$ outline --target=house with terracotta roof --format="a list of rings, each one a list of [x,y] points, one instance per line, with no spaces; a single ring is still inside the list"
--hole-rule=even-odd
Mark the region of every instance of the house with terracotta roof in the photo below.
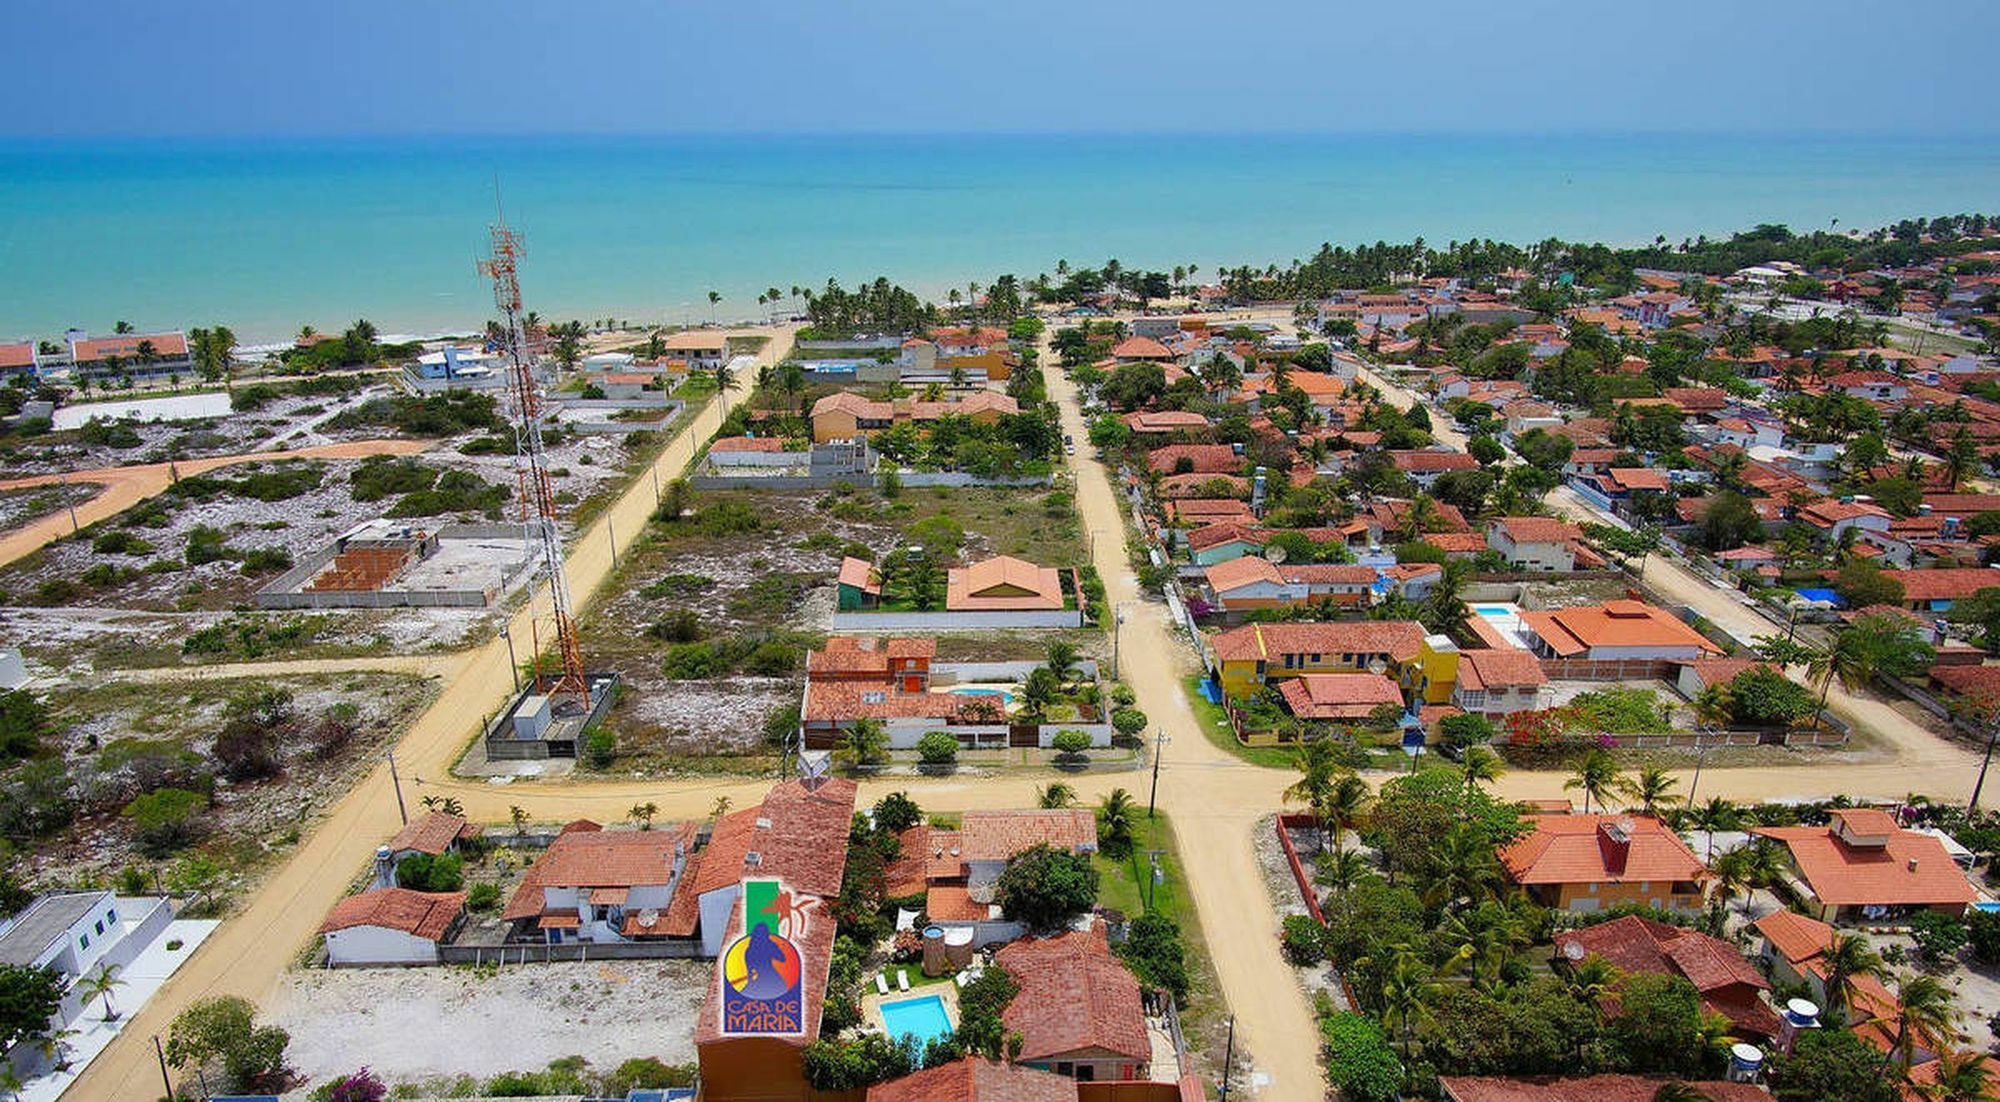
[[[1634,498],[1641,495],[1665,493],[1670,490],[1670,482],[1665,472],[1641,467],[1607,467],[1600,472],[1591,474],[1581,474],[1571,479],[1571,485],[1585,492],[1587,497],[1593,496],[1606,507],[1622,513]]]
[[[1544,906],[1576,912],[1596,911],[1624,903],[1693,913],[1706,902],[1707,869],[1682,840],[1656,818],[1644,815],[1596,813],[1527,816],[1532,832],[1501,849],[1499,856],[1506,875]]]
[[[1733,1036],[1759,1042],[1777,1036],[1781,1020],[1764,996],[1772,989],[1768,980],[1729,943],[1703,933],[1630,914],[1604,923],[1558,932],[1554,937],[1556,963],[1573,965],[1596,957],[1627,975],[1647,974],[1677,976],[1687,979],[1696,988],[1703,1010],[1728,1018]],[[1607,993],[1598,1003],[1616,1002],[1616,993]]]
[[[1879,402],[1901,402],[1909,396],[1908,382],[1900,377],[1881,371],[1855,370],[1841,373],[1828,378],[1825,382],[1827,388],[1842,391],[1851,396]]]
[[[665,939],[670,934],[664,917],[673,903],[697,835],[695,824],[674,824],[661,829],[638,831],[581,831],[560,833],[528,870],[500,916],[510,927],[509,942],[555,945],[575,942],[623,943]]]
[[[1229,697],[1240,701],[1286,679],[1313,673],[1372,672],[1392,677],[1419,701],[1436,704],[1448,702],[1458,675],[1460,652],[1449,637],[1427,633],[1421,624],[1411,621],[1343,621],[1333,622],[1253,623],[1220,633],[1208,642],[1216,679]]]
[[[1245,461],[1235,446],[1228,444],[1170,444],[1155,449],[1148,454],[1147,461],[1150,468],[1164,475],[1183,474],[1214,475],[1220,474],[1237,475],[1244,469]]]
[[[915,847],[887,870],[893,888],[909,894],[920,877],[926,920],[945,929],[970,928],[975,948],[1011,941],[1026,933],[1026,927],[1005,917],[996,900],[997,883],[1010,858],[1042,844],[1071,854],[1091,854],[1099,848],[1094,814],[1087,809],[1032,809],[1024,810],[970,810],[963,815],[958,829],[946,830],[925,824],[906,832],[905,845]]]
[[[1065,603],[1059,572],[1054,568],[1003,555],[948,570],[945,609],[951,612],[1046,612],[1063,610]]]
[[[1862,531],[1884,535],[1889,531],[1893,517],[1888,511],[1871,503],[1828,498],[1800,507],[1797,511],[1797,519],[1813,528],[1823,540],[1838,542],[1846,531],[1853,530],[1859,535]]]
[[[1164,502],[1162,508],[1169,523],[1184,525],[1205,525],[1227,520],[1247,522],[1254,521],[1255,517],[1247,501],[1235,498],[1185,497]]]
[[[68,359],[71,376],[109,377],[124,375],[135,377],[159,376],[173,373],[190,374],[194,367],[185,333],[177,331],[144,334],[134,333],[92,338],[78,334],[68,337]]]
[[[1019,991],[1001,1016],[1006,1032],[1022,1039],[1015,1063],[1090,1082],[1147,1080],[1154,1060],[1153,1041],[1147,1027],[1143,995],[1139,983],[1110,949],[1101,925],[1090,930],[1069,932],[1053,937],[1015,941],[998,951],[995,962],[1014,979]]]
[[[1809,912],[1827,922],[1874,920],[1925,910],[1960,916],[1978,895],[1937,836],[1902,829],[1890,813],[1874,809],[1850,808],[1829,811],[1829,826],[1759,827],[1752,832],[1785,845],[1793,878]]]
[[[1544,660],[1583,660],[1599,662],[1670,662],[1689,661],[1723,653],[1721,648],[1667,611],[1636,600],[1622,599],[1600,605],[1548,610],[1522,610],[1518,618],[1531,650]]]
[[[1759,954],[1767,963],[1772,977],[1781,984],[1804,984],[1811,1000],[1819,1007],[1827,1007],[1827,983],[1830,971],[1825,955],[1841,934],[1834,926],[1789,910],[1778,910],[1752,923],[1762,938]],[[1849,977],[1850,995],[1844,1017],[1852,1032],[1886,1054],[1894,1047],[1894,1023],[1899,1011],[1899,1000],[1879,978],[1864,975]],[[1941,1046],[1937,1041],[1919,1032],[1915,1052],[1915,1065],[1928,1061]]]
[[[836,581],[837,606],[838,611],[861,611],[875,608],[879,603],[882,590],[882,579],[879,571],[873,562],[851,556],[844,556],[841,562]]]
[[[1321,603],[1357,609],[1372,604],[1379,577],[1376,567],[1347,564],[1274,564],[1256,555],[1246,555],[1204,568],[1204,578],[1213,606],[1229,613]]]
[[[1370,672],[1317,673],[1286,679],[1279,683],[1280,695],[1290,713],[1301,720],[1342,723],[1358,723],[1366,720],[1385,705],[1403,709],[1405,704],[1402,688],[1397,682],[1383,675]]]
[[[1568,1078],[1520,1077],[1446,1076],[1440,1079],[1447,1102],[1652,1102],[1670,1081],[1625,1074],[1602,1074]],[[1770,1096],[1760,1084],[1719,1081],[1690,1082],[1674,1080],[1709,1102],[1770,1102]]]
[[[727,334],[721,330],[687,329],[667,335],[663,342],[665,354],[672,358],[686,360],[692,368],[710,369],[723,363],[728,359]]]
[[[968,1055],[962,1059],[868,1087],[865,1102],[1078,1102],[1077,1079],[1023,1065],[997,1062]]]
[[[1903,607],[1916,612],[1947,612],[1956,601],[1965,599],[1982,589],[2000,587],[2000,569],[1981,567],[1896,571],[1891,576],[1904,587]]]
[[[1526,516],[1495,517],[1488,526],[1486,537],[1487,546],[1504,557],[1516,570],[1559,572],[1571,572],[1576,566],[1576,544],[1583,537],[1579,525],[1551,518]]]
[[[405,824],[387,844],[392,862],[399,863],[406,858],[420,855],[433,857],[458,851],[462,843],[477,839],[483,832],[482,828],[460,816],[432,810]]]
[[[1159,341],[1149,337],[1133,336],[1122,340],[1110,349],[1110,358],[1120,364],[1139,362],[1153,362],[1166,363],[1177,359],[1177,354]]]
[[[774,786],[758,805],[732,812],[716,822],[710,841],[688,861],[686,903],[673,906],[660,922],[668,936],[697,938],[704,956],[715,956],[726,942],[723,935],[741,901],[741,880],[751,877],[776,877],[789,892],[830,899],[839,893],[857,789],[852,780],[837,778],[811,783],[795,779]]]
[[[1540,662],[1532,653],[1512,647],[1492,647],[1461,650],[1457,680],[1450,703],[1467,713],[1480,715],[1497,722],[1513,712],[1540,710],[1550,681]]]
[[[1403,473],[1419,486],[1429,490],[1443,474],[1451,471],[1465,471],[1478,470],[1481,464],[1467,453],[1441,450],[1404,450],[1390,452],[1394,468]]]
[[[922,401],[907,399],[880,402],[846,390],[825,396],[816,401],[810,414],[814,442],[821,443],[849,439],[886,430],[898,424],[929,424],[947,417],[963,417],[976,423],[991,424],[1003,416],[1020,412],[1013,397],[995,391],[979,390],[953,401]]]
[[[33,342],[0,342],[0,374],[21,374],[34,375],[38,369],[36,346]]]
[[[1247,555],[1257,555],[1262,553],[1269,531],[1235,520],[1231,520],[1208,525],[1189,531],[1184,538],[1191,560],[1195,565],[1206,566],[1229,561]]]
[[[378,887],[341,899],[329,913],[319,929],[329,965],[337,967],[368,966],[429,965],[439,962],[439,946],[450,939],[464,921],[467,892],[429,893],[394,887]]]
[[[1203,436],[1211,429],[1211,423],[1205,415],[1188,411],[1164,410],[1160,411],[1138,411],[1126,414],[1121,418],[1135,435],[1148,437]]]

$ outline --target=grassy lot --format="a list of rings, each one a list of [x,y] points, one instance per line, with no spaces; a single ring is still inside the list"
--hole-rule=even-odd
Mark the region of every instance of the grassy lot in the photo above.
[[[1200,692],[1201,675],[1190,675],[1183,683],[1188,702],[1211,743],[1250,764],[1272,768],[1291,769],[1294,762],[1294,750],[1289,747],[1256,747],[1244,745],[1237,739],[1222,707],[1210,702]]]
[[[1100,876],[1100,905],[1118,910],[1130,917],[1146,912],[1149,895],[1153,910],[1181,925],[1184,931],[1193,920],[1193,904],[1188,900],[1185,876],[1175,847],[1169,820],[1165,813],[1148,819],[1142,807],[1134,819],[1136,843],[1133,853],[1124,860],[1112,859],[1099,852],[1092,860]],[[1151,882],[1152,860],[1148,851],[1160,850],[1159,865],[1165,877],[1158,885]]]

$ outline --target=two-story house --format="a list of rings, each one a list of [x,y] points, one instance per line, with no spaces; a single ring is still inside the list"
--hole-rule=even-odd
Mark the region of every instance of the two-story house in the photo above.
[[[1210,643],[1217,678],[1224,692],[1233,699],[1247,698],[1284,679],[1311,673],[1368,671],[1391,676],[1424,703],[1447,703],[1458,675],[1460,652],[1448,636],[1428,634],[1421,624],[1411,621],[1345,621],[1310,623],[1253,623],[1218,634]]]
[[[1586,913],[1625,903],[1690,913],[1705,905],[1708,870],[1680,838],[1653,816],[1626,814],[1559,814],[1527,816],[1530,833],[1501,849],[1499,857],[1507,877],[1545,907]]]
[[[1516,570],[1559,572],[1570,572],[1576,568],[1575,544],[1583,537],[1579,525],[1551,518],[1526,516],[1503,516],[1492,520],[1487,532],[1487,545],[1506,559]]]
[[[1548,678],[1538,659],[1526,651],[1503,647],[1464,650],[1460,652],[1458,676],[1450,702],[1466,713],[1481,715],[1497,722],[1512,712],[1539,710],[1548,690]]]

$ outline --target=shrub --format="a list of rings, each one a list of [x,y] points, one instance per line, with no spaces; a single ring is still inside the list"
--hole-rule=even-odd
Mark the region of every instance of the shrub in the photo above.
[[[1177,1001],[1185,999],[1189,985],[1184,946],[1178,926],[1174,921],[1150,910],[1130,922],[1127,940],[1120,948],[1120,954],[1142,983],[1171,993]]]
[[[1307,966],[1319,963],[1324,959],[1322,925],[1308,915],[1295,914],[1286,916],[1283,922],[1281,942],[1284,954],[1289,962],[1298,966]]]
[[[608,767],[615,757],[616,743],[614,734],[602,726],[589,732],[585,738],[585,753],[586,763],[592,767],[600,769]]]
[[[31,757],[39,750],[41,736],[48,730],[48,718],[45,706],[30,693],[24,690],[16,689],[0,693],[0,757]]]
[[[773,745],[782,745],[796,735],[801,721],[800,710],[797,705],[786,705],[775,710],[765,721],[763,731],[764,742]]]
[[[1142,733],[1148,725],[1148,718],[1144,712],[1134,707],[1122,706],[1114,710],[1111,717],[1114,728],[1121,734],[1130,737]]]
[[[1328,1051],[1327,1065],[1329,1077],[1344,1097],[1361,1102],[1385,1102],[1398,1096],[1403,1078],[1401,1065],[1379,1026],[1370,1018],[1351,1012],[1341,1012],[1325,1017],[1320,1028]]]
[[[949,765],[955,763],[959,748],[958,738],[947,731],[928,731],[920,739],[917,747],[922,763],[929,765]]]
[[[872,815],[877,831],[886,834],[899,834],[920,822],[922,814],[919,806],[905,792],[897,791],[884,796],[872,807]]]
[[[1085,731],[1066,729],[1057,732],[1052,739],[1052,747],[1063,757],[1071,760],[1086,758],[1093,741]]]
[[[606,1077],[603,1085],[605,1095],[622,1097],[634,1090],[648,1089],[653,1090],[693,1086],[696,1078],[696,1069],[692,1064],[668,1065],[654,1057],[639,1057],[623,1061]]]
[[[1006,917],[1040,930],[1058,929],[1095,904],[1098,890],[1098,873],[1088,858],[1040,844],[1010,858],[998,879],[996,897]]]
[[[768,641],[757,645],[743,661],[743,670],[755,676],[776,677],[786,676],[797,670],[804,656],[800,648],[792,644],[776,641]]]
[[[1967,943],[1969,935],[1966,923],[1956,917],[1933,911],[1922,911],[1909,919],[1910,932],[1918,958],[1929,967],[1949,963]]]
[[[241,571],[246,574],[266,573],[290,569],[293,564],[293,559],[289,551],[282,547],[263,547],[251,549],[244,553],[240,567]]]
[[[351,496],[356,503],[382,500],[392,496],[431,489],[437,480],[438,472],[408,459],[393,459],[376,455],[365,461],[350,476]]]
[[[687,609],[675,609],[669,611],[663,618],[648,627],[647,634],[653,638],[670,643],[690,643],[700,640],[702,633],[700,618],[694,611]]]
[[[693,642],[674,645],[670,648],[662,664],[663,673],[669,680],[697,680],[709,678],[723,672],[718,661],[715,646],[705,642]]]
[[[491,881],[482,881],[472,885],[468,892],[467,904],[470,909],[480,912],[493,911],[499,904],[499,887]]]
[[[1966,930],[1973,955],[1980,963],[1989,965],[2000,963],[2000,912],[1972,910],[1966,914]]]
[[[148,555],[154,551],[153,545],[128,531],[120,530],[112,530],[96,536],[91,543],[93,551],[100,554]]]
[[[245,999],[231,995],[198,1000],[175,1018],[170,1027],[164,1055],[174,1066],[185,1068],[222,1067],[222,1089],[232,1093],[269,1093],[283,1088],[290,1077],[284,1058],[290,1036],[281,1028],[257,1025],[255,1007]]]
[[[1484,745],[1492,741],[1499,733],[1497,727],[1484,716],[1472,714],[1446,716],[1439,724],[1439,730],[1445,744],[1460,747]]]
[[[185,559],[189,566],[200,565],[230,557],[230,551],[224,543],[224,533],[213,527],[198,524],[189,531]]]
[[[142,794],[128,803],[123,810],[123,815],[134,823],[134,843],[145,856],[157,858],[164,857],[197,841],[205,830],[202,812],[207,804],[207,797],[200,793],[184,789],[167,787]]]
[[[439,855],[417,854],[402,859],[396,866],[396,881],[399,886],[417,891],[450,892],[461,890],[464,882],[462,859],[454,852]]]

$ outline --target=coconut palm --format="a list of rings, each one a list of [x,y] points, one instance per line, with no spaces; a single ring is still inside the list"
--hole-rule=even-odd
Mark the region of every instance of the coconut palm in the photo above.
[[[1844,1015],[1851,1005],[1857,982],[1861,977],[1882,978],[1888,967],[1864,935],[1846,934],[1837,937],[1824,952],[1822,959],[1825,973],[1824,992],[1828,1010]]]
[[[1890,1053],[1885,1054],[1885,1064],[1899,1054],[1904,1074],[1908,1072],[1919,1040],[1933,1046],[1957,1038],[1955,996],[1952,988],[1936,977],[1919,973],[1906,978],[1898,985],[1895,1040]]]
[[[1422,886],[1419,896],[1427,906],[1448,908],[1467,900],[1475,904],[1496,894],[1502,881],[1502,870],[1492,844],[1484,835],[1461,824],[1446,834],[1439,848],[1436,873]]]
[[[1633,776],[1620,782],[1619,791],[1629,799],[1638,803],[1645,814],[1653,815],[1660,806],[1673,802],[1678,798],[1671,794],[1678,782],[1664,766],[1653,765],[1643,768]]]
[[[1430,1006],[1443,994],[1444,986],[1438,979],[1436,969],[1406,946],[1395,948],[1395,956],[1383,979],[1380,991],[1382,1023],[1396,1034],[1404,1059],[1408,1059],[1415,1031],[1420,1025],[1435,1021]]]
[[[1821,694],[1817,714],[1823,714],[1832,683],[1837,680],[1850,692],[1857,692],[1881,674],[1906,674],[1928,663],[1929,649],[1918,636],[1914,626],[1897,618],[1884,615],[1864,616],[1841,633],[1833,645],[1808,664],[1809,678],[1818,684]]]
[[[641,824],[641,830],[650,830],[653,820],[659,812],[658,803],[650,802],[635,805],[628,810],[628,817]]]
[[[83,1002],[87,1004],[92,998],[101,998],[104,1004],[103,1021],[107,1023],[115,1021],[119,1015],[114,1006],[111,997],[112,991],[125,985],[125,981],[116,977],[107,966],[101,966],[97,971],[87,974],[76,981],[76,988],[84,994]]]
[[[1462,767],[1468,795],[1478,786],[1495,782],[1505,772],[1503,761],[1497,753],[1485,746],[1473,746],[1464,751]],[[1466,814],[1470,814],[1470,805],[1468,801]]]
[[[1056,640],[1049,644],[1046,653],[1046,666],[1064,684],[1072,683],[1078,679],[1080,672],[1078,660],[1078,649],[1075,644],[1064,640]]]
[[[1584,814],[1592,813],[1593,804],[1601,810],[1608,808],[1609,799],[1618,789],[1618,777],[1615,763],[1608,751],[1594,748],[1583,754],[1572,769],[1572,775],[1564,784],[1565,790],[1580,790],[1585,798]]]
[[[1283,793],[1285,801],[1304,805],[1320,824],[1320,829],[1324,834],[1327,803],[1339,772],[1332,743],[1326,739],[1313,739],[1300,744],[1293,754],[1293,763],[1300,776]]]
[[[1369,859],[1360,851],[1336,850],[1332,852],[1321,852],[1315,860],[1315,871],[1318,882],[1332,888],[1336,894],[1344,894],[1371,874]]]
[[[1989,1079],[1988,1055],[1970,1050],[1955,1050],[1947,1048],[1939,1053],[1931,1081],[1917,1086],[1918,1093],[1934,1102],[1993,1102],[1997,1098]]]
[[[1714,836],[1717,832],[1735,829],[1741,822],[1741,810],[1730,801],[1722,797],[1713,797],[1708,801],[1692,811],[1692,819],[1695,826],[1707,835],[1708,841],[1706,858],[1712,861],[1714,857]]]
[[[1600,997],[1612,990],[1623,976],[1620,970],[1599,956],[1592,955],[1566,968],[1565,975],[1568,993],[1579,1001],[1595,1007]]]
[[[1100,845],[1107,856],[1122,857],[1131,853],[1134,840],[1134,818],[1135,804],[1130,794],[1122,788],[1115,788],[1103,798],[1096,811],[1097,825]]]
[[[1072,806],[1075,800],[1075,791],[1071,785],[1060,781],[1054,781],[1037,789],[1037,806],[1043,809],[1060,809]]]
[[[850,767],[872,766],[887,760],[889,747],[887,732],[880,720],[868,716],[855,721],[843,736],[838,745],[835,755]]]

